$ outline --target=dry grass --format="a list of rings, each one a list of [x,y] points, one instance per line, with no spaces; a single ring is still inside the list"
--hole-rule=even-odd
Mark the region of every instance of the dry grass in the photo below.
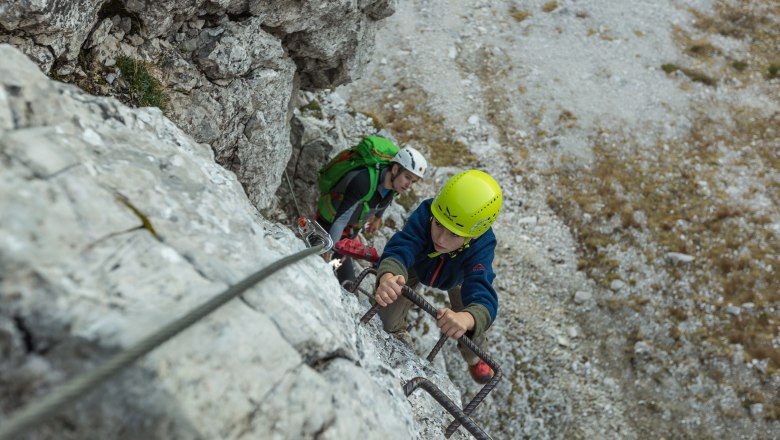
[[[528,18],[532,15],[530,11],[518,9],[516,5],[511,5],[509,9],[508,13],[516,22],[521,22]]]
[[[597,162],[587,170],[565,166],[550,175],[560,190],[548,197],[548,204],[568,223],[576,235],[582,256],[577,266],[604,287],[631,269],[619,267],[612,254],[616,248],[642,249],[648,263],[669,276],[669,282],[655,286],[667,301],[666,316],[672,323],[668,334],[677,345],[683,338],[699,348],[704,356],[732,357],[734,344],[742,345],[747,360],[758,359],[767,362],[766,375],[776,374],[780,365],[780,350],[774,345],[780,329],[775,310],[780,304],[780,237],[771,226],[780,220],[780,113],[766,114],[751,107],[732,105],[729,124],[711,119],[703,108],[686,139],[668,145],[658,144],[656,151],[638,150],[626,153],[626,146],[594,145]],[[716,16],[709,17],[697,12],[699,30],[737,38],[750,38],[749,51],[738,59],[730,59],[705,36],[696,39],[679,31],[676,37],[695,69],[666,64],[661,68],[669,74],[680,71],[691,80],[713,85],[735,77],[744,82],[763,81],[779,72],[769,70],[779,55],[770,43],[780,41],[780,31],[765,16],[780,16],[780,5],[769,5],[754,1],[742,1],[730,6],[719,2]],[[752,401],[765,404],[765,419],[780,419],[780,396],[768,396],[748,387],[741,397],[747,408]],[[612,297],[604,302],[605,308],[615,313],[644,312],[646,304]],[[667,252],[679,252],[695,257],[690,265],[674,265],[665,258]],[[753,303],[736,317],[725,312],[727,304],[741,305]],[[707,324],[692,332],[677,324],[693,319]],[[774,98],[780,96],[778,84],[764,83]],[[720,370],[712,373],[719,380],[726,380]],[[735,196],[734,186],[747,190]],[[561,117],[559,123],[570,123],[572,118]],[[712,315],[712,320],[703,319],[704,313]]]
[[[419,88],[407,86],[400,82],[396,84],[397,92],[393,98],[386,101],[372,112],[361,111],[373,120],[375,126],[390,130],[402,145],[409,144],[419,148],[426,156],[431,164],[437,166],[473,166],[479,159],[469,151],[468,146],[457,140],[451,138],[444,124],[444,119],[427,107],[428,98],[426,93]]]
[[[751,73],[756,72],[762,73],[758,77],[764,79],[771,79],[777,76],[777,69],[780,64],[780,54],[777,50],[777,43],[780,39],[780,26],[776,25],[774,17],[780,17],[780,3],[755,0],[725,1],[717,1],[714,9],[716,13],[712,15],[691,9],[690,11],[696,18],[695,28],[701,34],[716,35],[743,40],[750,40],[749,49],[745,56],[750,58],[749,63],[744,59],[733,59],[725,64],[734,68],[730,71],[722,70],[717,73],[727,78],[735,77],[744,82],[750,82],[756,79]],[[721,49],[713,45],[708,38],[702,38],[678,29],[675,35],[679,44],[691,55],[706,63],[722,55]]]
[[[690,45],[687,47],[686,51],[690,56],[699,57],[710,57],[723,54],[722,53],[721,49],[715,46],[707,39],[697,40],[691,41]]]
[[[675,319],[679,321],[683,321],[687,320],[688,316],[688,312],[684,309],[675,307],[671,308],[669,308],[668,311],[669,315],[675,318]]]
[[[363,114],[371,119],[373,125],[377,131],[382,130],[384,127],[383,123],[381,122],[381,118],[376,114],[372,112],[366,111],[364,111]]]
[[[702,83],[709,86],[714,86],[718,83],[716,80],[704,73],[695,69],[680,67],[674,64],[668,63],[662,65],[661,69],[668,74],[670,74],[679,71],[693,81]]]
[[[618,37],[615,37],[609,34],[609,29],[603,28],[596,29],[594,28],[589,28],[586,33],[587,36],[596,36],[602,40],[607,41],[616,41]]]
[[[408,212],[410,212],[412,207],[421,197],[417,194],[416,195],[414,188],[413,188],[408,191],[401,194],[396,198],[397,203],[398,203]]]
[[[567,197],[550,197],[550,205],[575,226],[584,257],[579,267],[607,286],[617,268],[614,261],[607,257],[605,250],[611,244],[628,243],[639,246],[631,230],[638,230],[648,235],[660,248],[654,259],[663,262],[664,252],[678,252],[696,256],[696,285],[703,291],[713,291],[721,294],[726,302],[737,304],[752,302],[758,307],[766,307],[780,303],[780,279],[775,275],[780,268],[780,241],[766,226],[766,218],[755,213],[749,206],[735,206],[731,201],[709,196],[702,188],[703,181],[709,189],[722,186],[716,175],[719,166],[718,155],[710,140],[700,133],[693,133],[691,146],[674,146],[667,152],[645,161],[625,162],[620,154],[604,146],[596,146],[596,153],[600,160],[593,169],[566,173],[556,176]],[[752,153],[756,162],[764,162],[776,167],[776,163],[764,159],[761,155],[771,155],[769,148],[757,147]],[[762,130],[756,120],[747,131],[751,137]],[[644,227],[635,220],[634,212],[640,212],[647,219]],[[756,338],[756,351],[766,351],[760,336]],[[763,120],[765,130],[771,131],[776,121]],[[701,171],[692,173],[690,164],[697,164]],[[769,195],[777,196],[779,188],[770,188]],[[743,144],[736,138],[732,143],[736,148]],[[584,214],[590,215],[591,222],[583,222]],[[750,347],[752,338],[747,340],[746,347]],[[770,325],[767,335],[775,331]]]
[[[549,13],[553,11],[558,8],[558,6],[557,1],[548,1],[542,6],[542,10],[547,13]]]
[[[300,112],[305,112],[318,119],[323,119],[323,113],[321,105],[315,98],[307,104],[299,108]]]

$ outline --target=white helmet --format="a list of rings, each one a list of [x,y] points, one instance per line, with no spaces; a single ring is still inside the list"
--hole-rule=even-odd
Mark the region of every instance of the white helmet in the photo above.
[[[391,161],[397,163],[407,170],[414,174],[420,178],[423,178],[427,167],[427,162],[420,152],[413,148],[407,146],[402,149],[395,155]]]

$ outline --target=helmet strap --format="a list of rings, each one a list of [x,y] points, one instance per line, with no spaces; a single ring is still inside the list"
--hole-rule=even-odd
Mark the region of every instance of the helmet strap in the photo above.
[[[469,247],[470,243],[469,244],[470,237],[467,237],[466,240],[463,245],[459,248],[451,252],[447,253],[447,254],[450,258],[454,258],[461,252],[465,250]],[[433,252],[429,253],[426,255],[430,258],[434,258],[443,254],[437,251]]]
[[[470,245],[471,240],[477,237],[464,237],[464,242],[462,246],[455,250],[448,253],[450,258],[454,258],[458,254],[463,251],[467,249]],[[431,258],[441,255],[440,252],[434,250],[434,252],[428,253],[427,256]],[[434,217],[432,214],[429,220],[431,223],[434,221]]]

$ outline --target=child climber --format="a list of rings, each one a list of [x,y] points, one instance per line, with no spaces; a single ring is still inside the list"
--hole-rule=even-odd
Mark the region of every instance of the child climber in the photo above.
[[[448,291],[452,308],[442,308],[437,311],[437,325],[445,335],[457,339],[466,334],[481,349],[485,342],[485,333],[495,319],[498,306],[497,295],[492,283],[495,277],[492,266],[496,244],[496,239],[491,227],[502,206],[502,192],[496,181],[486,173],[476,170],[469,170],[457,174],[449,179],[435,198],[426,200],[411,214],[405,226],[390,239],[384,249],[377,272],[377,286],[374,299],[382,306],[379,312],[385,330],[408,344],[412,342],[406,330],[406,316],[412,303],[401,294],[402,286],[415,287],[418,283]],[[494,375],[493,370],[468,349],[459,344],[459,350],[469,366],[468,371],[477,383],[487,383]]]

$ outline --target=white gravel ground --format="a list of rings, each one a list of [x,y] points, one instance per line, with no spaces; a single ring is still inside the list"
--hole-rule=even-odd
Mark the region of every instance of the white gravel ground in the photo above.
[[[398,84],[424,90],[428,107],[444,118],[450,138],[462,140],[480,160],[476,165],[493,173],[505,189],[506,205],[495,226],[500,245],[496,261],[502,310],[493,330],[494,353],[505,369],[506,379],[479,411],[478,420],[494,438],[667,438],[780,438],[779,423],[751,416],[732,387],[715,383],[701,371],[706,362],[693,347],[684,347],[672,356],[641,341],[627,345],[629,330],[639,328],[646,334],[665,334],[669,329],[644,315],[618,319],[602,306],[605,297],[628,290],[645,298],[658,316],[666,313],[665,297],[648,286],[666,282],[666,275],[645,264],[641,249],[615,250],[625,264],[641,268],[638,286],[613,286],[614,293],[599,287],[577,269],[578,247],[568,227],[547,206],[550,190],[544,172],[563,163],[585,167],[594,162],[593,147],[597,141],[656,154],[655,147],[685,136],[700,113],[728,124],[729,110],[735,106],[753,108],[766,115],[780,111],[780,100],[756,84],[723,84],[716,88],[688,80],[679,73],[668,75],[660,68],[665,62],[694,67],[701,62],[686,55],[673,38],[677,28],[696,34],[692,9],[708,12],[714,7],[714,1],[617,1],[577,0],[561,1],[548,13],[544,1],[403,0],[378,36],[375,58],[361,80],[335,91],[356,109],[377,114],[400,93]],[[749,42],[719,35],[709,40],[734,60],[743,57]],[[423,197],[432,196],[453,169],[437,169],[416,192]],[[447,360],[456,383],[475,392],[456,355],[451,352]],[[734,374],[753,386],[761,382],[738,360],[733,364]],[[757,195],[756,206],[777,217],[776,198]],[[751,186],[749,175],[733,180],[734,198]],[[523,22],[510,17],[511,8],[531,13]],[[512,155],[520,146],[531,152],[526,161]],[[765,386],[778,388],[777,377]]]

